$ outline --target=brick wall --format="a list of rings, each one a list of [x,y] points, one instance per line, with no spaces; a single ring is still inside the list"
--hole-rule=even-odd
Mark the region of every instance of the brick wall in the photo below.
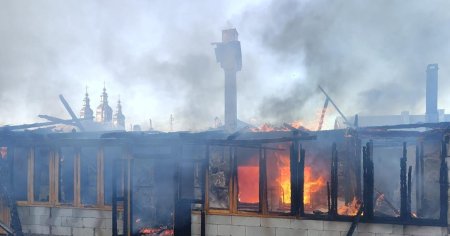
[[[347,222],[322,221],[273,218],[249,217],[217,215],[208,215],[206,219],[206,235],[211,236],[305,236],[345,236],[351,224]],[[398,236],[402,235],[415,236],[440,236],[447,235],[447,228],[441,227],[408,226],[384,224],[371,224],[359,223],[354,235],[365,236]],[[192,218],[192,235],[196,236],[200,235],[200,215],[194,212]]]
[[[58,235],[62,236],[69,235],[92,236],[110,236],[112,233],[112,211],[102,210],[67,208],[59,208],[39,206],[20,206],[18,209],[22,225],[23,232],[28,235]],[[119,230],[121,230],[122,224],[120,220],[118,223]]]

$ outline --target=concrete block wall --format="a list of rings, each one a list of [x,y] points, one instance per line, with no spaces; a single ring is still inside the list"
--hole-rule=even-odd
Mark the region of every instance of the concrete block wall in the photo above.
[[[239,216],[214,215],[208,215],[206,218],[206,235],[211,236],[304,236],[346,236],[351,223],[347,222],[319,221],[315,220],[304,220],[280,218],[247,217]],[[412,226],[384,224],[371,224],[359,223],[354,235],[365,236],[442,236],[447,235],[447,227]],[[200,236],[200,215],[193,212],[192,219],[192,224],[191,228],[193,236]]]
[[[76,208],[60,208],[40,206],[19,206],[18,208],[19,216],[21,220],[23,232],[27,235],[45,235],[66,236],[71,235],[78,236],[110,236],[112,233],[112,212],[107,210],[82,209]],[[120,219],[118,222],[119,231],[121,231],[122,226],[122,222]]]

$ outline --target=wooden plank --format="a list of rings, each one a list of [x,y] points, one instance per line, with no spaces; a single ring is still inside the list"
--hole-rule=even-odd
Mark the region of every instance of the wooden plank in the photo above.
[[[34,169],[35,151],[35,147],[33,147],[29,149],[28,168],[28,203],[34,203]]]

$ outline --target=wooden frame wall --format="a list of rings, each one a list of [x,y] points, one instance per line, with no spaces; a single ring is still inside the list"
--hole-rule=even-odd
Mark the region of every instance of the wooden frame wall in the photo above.
[[[104,151],[105,145],[101,145],[89,146],[97,148],[96,161],[97,159],[97,204],[93,205],[85,206],[81,203],[81,185],[80,181],[81,169],[81,164],[80,160],[81,150],[81,146],[66,145],[68,146],[58,146],[50,147],[49,158],[49,201],[45,202],[39,202],[34,200],[34,181],[35,155],[36,147],[25,147],[28,149],[27,154],[28,169],[27,178],[27,201],[18,201],[18,206],[41,206],[64,207],[99,209],[103,209],[108,210],[112,209],[112,206],[106,205],[104,200],[105,194],[104,188],[105,184],[104,168],[105,160]],[[74,151],[74,172],[73,176],[74,180],[74,190],[73,203],[71,204],[62,203],[59,201],[60,175],[59,171],[60,149],[62,147],[73,147]],[[121,145],[121,151],[120,156],[123,156],[125,151]]]

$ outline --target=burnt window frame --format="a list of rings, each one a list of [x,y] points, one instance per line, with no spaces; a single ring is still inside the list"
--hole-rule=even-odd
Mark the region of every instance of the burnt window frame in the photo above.
[[[24,200],[18,200],[17,202],[19,205],[28,203],[29,196],[30,194],[29,190],[30,180],[30,171],[31,153],[31,148],[27,146],[11,146],[7,148],[9,149],[13,149],[12,164],[13,166],[11,175],[13,176],[11,178],[14,178],[14,173],[16,162],[17,149],[23,149],[25,153],[26,157],[24,161],[25,161],[27,166],[25,178],[27,179],[27,183],[25,187],[26,195],[26,199]],[[14,189],[16,185],[17,184],[15,184],[13,179],[12,179],[11,183],[13,187]],[[15,189],[13,193],[16,193]]]
[[[298,176],[299,170],[301,174],[303,172],[297,168],[304,168],[305,150],[301,147],[301,142],[292,138],[291,151],[291,211],[285,214],[277,212],[277,213],[267,211],[267,175],[265,170],[266,166],[261,165],[261,160],[266,158],[265,154],[260,155],[260,193],[260,204],[262,205],[259,212],[237,211],[237,205],[236,153],[235,148],[240,144],[228,145],[233,150],[231,158],[232,168],[232,177],[230,181],[230,186],[233,190],[230,193],[230,207],[224,210],[212,209],[209,208],[209,199],[207,195],[209,188],[208,182],[209,174],[207,170],[205,174],[206,178],[206,199],[205,197],[206,211],[210,214],[233,214],[247,216],[283,216],[300,217],[305,219],[326,220],[331,220],[349,222],[354,221],[354,216],[346,215],[339,215],[334,210],[322,215],[309,214],[305,214],[303,200],[296,205],[294,200],[300,198],[299,193],[304,192],[298,188],[302,186],[303,176]],[[364,205],[365,209],[369,213],[360,217],[360,222],[373,223],[383,223],[394,224],[428,226],[447,226],[448,192],[448,169],[445,158],[448,152],[450,134],[441,133],[442,144],[441,146],[440,183],[440,193],[441,211],[439,219],[425,219],[423,218],[413,219],[406,217],[393,218],[377,217],[373,217],[373,204],[367,204],[369,209]],[[353,139],[355,148],[347,151],[352,152],[359,163],[355,166],[357,178],[356,194],[359,194],[361,199],[371,199],[367,196],[373,193],[373,183],[371,187],[370,178],[373,178],[373,169],[372,150],[370,141],[362,146],[362,139],[359,135],[357,130],[346,130],[345,135]],[[330,158],[336,158],[337,165],[339,162],[335,142],[333,142],[333,147],[330,147]],[[338,206],[337,200],[338,194],[332,197],[336,207]],[[412,136],[425,136],[426,134],[418,132]],[[384,135],[397,135],[397,133],[389,134],[389,131],[385,131]],[[407,139],[405,134],[400,134],[398,137]],[[372,168],[372,172],[365,175],[364,172]],[[335,179],[337,179],[337,171],[334,171]],[[380,133],[374,132],[375,137]],[[259,147],[263,150],[263,144]],[[368,177],[369,183],[365,182]],[[209,152],[206,157],[209,159]],[[351,146],[347,145],[347,149]],[[365,155],[361,156],[366,151]]]
[[[31,163],[29,175],[30,175],[29,187],[29,191],[28,202],[34,205],[42,205],[46,206],[49,205],[53,205],[56,201],[55,185],[57,181],[55,181],[55,163],[56,153],[54,148],[48,145],[38,145],[40,146],[35,146],[31,148]],[[46,201],[35,201],[35,182],[36,184],[35,177],[35,165],[38,160],[36,158],[36,150],[39,148],[44,148],[48,149],[49,166],[48,167],[49,175],[48,173],[49,181],[49,199]]]
[[[75,206],[77,201],[77,179],[78,175],[77,171],[78,157],[77,149],[75,146],[71,145],[63,145],[56,148],[57,152],[55,172],[56,195],[57,199],[56,201],[56,205],[61,206]],[[60,202],[61,186],[61,166],[60,164],[62,152],[62,148],[71,148],[73,151],[73,166],[72,164],[73,171],[72,169],[73,175],[73,196],[72,203],[70,203]]]

